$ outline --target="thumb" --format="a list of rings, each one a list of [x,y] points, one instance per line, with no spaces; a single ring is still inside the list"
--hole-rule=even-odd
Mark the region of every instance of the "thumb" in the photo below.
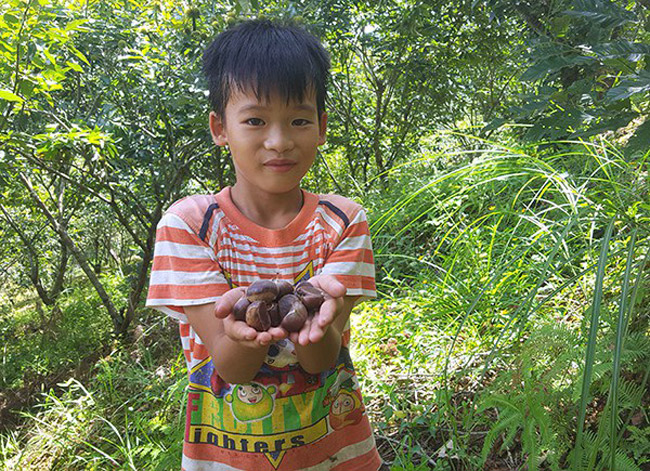
[[[245,290],[242,288],[235,288],[223,294],[216,304],[215,309],[215,316],[222,319],[226,318],[232,311],[235,304],[240,298],[244,296]]]

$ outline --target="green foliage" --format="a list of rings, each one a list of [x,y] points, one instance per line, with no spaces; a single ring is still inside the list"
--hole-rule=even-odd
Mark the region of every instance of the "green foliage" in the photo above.
[[[499,19],[516,17],[527,27],[529,34],[527,47],[528,67],[520,76],[521,81],[534,82],[535,88],[532,93],[524,92],[519,103],[510,109],[508,116],[521,123],[529,124],[525,137],[530,141],[583,138],[609,131],[615,131],[630,124],[636,131],[626,153],[644,153],[650,143],[650,134],[640,126],[648,117],[647,109],[650,86],[648,71],[650,64],[650,50],[647,24],[648,6],[645,2],[628,2],[604,0],[591,0],[548,2],[505,2],[489,0],[488,5]]]
[[[61,2],[10,0],[0,5],[0,239],[0,274],[0,335],[3,341],[0,383],[3,399],[24,388],[43,389],[40,406],[25,411],[22,427],[0,433],[0,456],[7,469],[178,469],[183,437],[184,364],[169,331],[140,308],[156,223],[165,207],[184,194],[213,192],[232,181],[233,170],[226,153],[213,148],[206,129],[207,101],[199,69],[201,52],[212,36],[242,18],[266,15],[294,18],[322,36],[333,60],[328,144],[304,182],[308,189],[351,196],[368,208],[375,252],[380,299],[360,307],[352,318],[354,355],[381,450],[394,469],[474,470],[481,468],[637,470],[647,466],[650,443],[646,413],[650,347],[648,339],[648,187],[648,92],[650,88],[647,2],[604,1],[358,2],[301,0],[204,2]],[[131,317],[147,326],[144,345],[114,344],[109,331],[125,329]],[[62,264],[67,249],[57,228],[68,234],[79,253]],[[582,430],[581,458],[572,451],[579,426]],[[78,379],[56,385],[76,369]]]

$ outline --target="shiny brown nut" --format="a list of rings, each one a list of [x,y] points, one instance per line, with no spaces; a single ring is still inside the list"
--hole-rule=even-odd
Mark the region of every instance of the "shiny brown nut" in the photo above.
[[[295,289],[296,294],[301,301],[305,306],[310,314],[312,314],[317,311],[325,300],[325,293],[321,290],[310,283],[306,281],[297,285]]]
[[[269,303],[274,301],[278,295],[278,288],[275,282],[270,280],[257,280],[248,287],[246,293],[247,298],[251,303],[257,301],[264,301]]]
[[[297,332],[303,327],[308,315],[307,310],[300,300],[294,295],[289,294],[286,295],[278,301],[279,310],[282,317],[281,327],[285,329],[289,332]]]
[[[271,322],[266,303],[262,301],[256,301],[251,303],[246,312],[246,323],[258,331],[265,331],[269,329]]]
[[[293,285],[289,282],[285,280],[275,280],[275,282],[278,288],[278,293],[277,297],[278,299],[288,294],[292,294],[294,290],[294,289]]]
[[[287,294],[279,299],[277,303],[278,305],[279,313],[281,318],[285,317],[291,309],[295,303],[300,303],[299,299],[296,295],[292,294]]]
[[[237,301],[233,307],[233,314],[236,320],[241,321],[246,321],[246,312],[251,303],[247,299],[244,295]]]
[[[270,318],[271,327],[277,327],[281,324],[282,318],[280,314],[278,303],[274,302],[275,303],[271,303],[267,310],[268,313]]]

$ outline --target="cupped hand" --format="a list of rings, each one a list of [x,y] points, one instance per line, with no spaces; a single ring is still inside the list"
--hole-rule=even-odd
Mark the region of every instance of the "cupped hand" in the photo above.
[[[305,346],[311,343],[315,343],[321,340],[332,323],[341,312],[343,305],[343,297],[346,293],[346,287],[331,275],[317,275],[308,280],[312,285],[322,290],[326,294],[325,299],[318,312],[313,317],[309,317],[300,331],[288,334],[292,342]]]
[[[288,332],[280,327],[271,327],[267,332],[259,332],[246,324],[246,322],[235,320],[232,310],[235,304],[241,297],[245,296],[245,288],[235,288],[223,294],[215,307],[215,316],[223,320],[224,333],[233,340],[252,348],[257,348],[265,346],[271,343],[288,337]]]

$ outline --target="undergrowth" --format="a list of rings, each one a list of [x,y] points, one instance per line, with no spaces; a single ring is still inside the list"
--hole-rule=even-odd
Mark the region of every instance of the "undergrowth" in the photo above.
[[[352,318],[352,352],[381,454],[394,470],[645,470],[650,466],[649,388],[650,341],[648,301],[649,211],[646,155],[627,160],[604,141],[551,144],[523,149],[482,142],[469,154],[446,145],[442,153],[424,156],[390,171],[394,184],[359,198],[368,209],[376,260],[379,298],[357,307]],[[19,331],[31,314],[2,315],[3,335],[22,339],[6,346],[3,367],[3,389],[19,389],[28,365],[41,364],[45,373],[56,368],[57,362],[34,361],[34,338],[42,345],[42,357],[66,359],[65,349],[76,349],[68,357],[72,365],[87,356],[86,346],[103,342],[109,349],[89,366],[90,376],[78,376],[43,392],[37,407],[25,410],[23,423],[0,434],[0,453],[5,469],[89,470],[94,469],[178,469],[183,438],[185,364],[170,322],[143,310],[139,321],[145,332],[131,345],[111,341],[96,303],[81,286],[62,309],[61,344]]]

